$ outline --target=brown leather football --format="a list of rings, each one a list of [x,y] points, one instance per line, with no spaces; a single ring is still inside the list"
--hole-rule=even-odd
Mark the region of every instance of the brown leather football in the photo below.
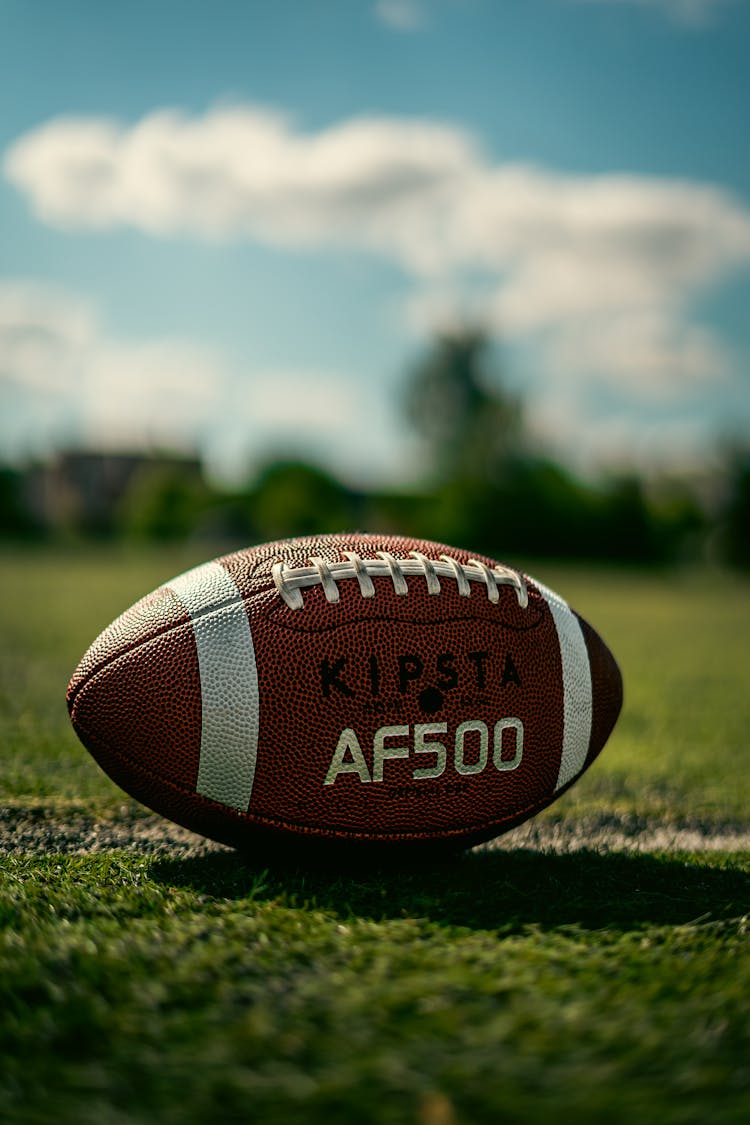
[[[619,715],[623,685],[615,659],[597,633],[548,588],[508,567],[445,545],[404,538],[354,533],[288,540],[242,550],[183,573],[134,605],[105,630],[86,653],[69,684],[68,705],[75,730],[101,766],[127,792],[161,814],[206,836],[240,847],[283,838],[388,845],[446,842],[462,846],[492,838],[532,816],[568,788],[600,752]]]

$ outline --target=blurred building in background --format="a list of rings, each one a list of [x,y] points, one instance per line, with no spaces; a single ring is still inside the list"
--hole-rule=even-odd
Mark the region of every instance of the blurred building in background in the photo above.
[[[89,450],[71,450],[59,454],[47,463],[31,467],[26,473],[22,491],[26,509],[31,522],[44,532],[57,533],[73,530],[86,535],[108,535],[120,529],[126,516],[127,501],[137,483],[145,479],[155,485],[158,479],[173,478],[198,487],[204,478],[199,457],[163,453],[151,454],[142,451],[126,452],[100,452]]]

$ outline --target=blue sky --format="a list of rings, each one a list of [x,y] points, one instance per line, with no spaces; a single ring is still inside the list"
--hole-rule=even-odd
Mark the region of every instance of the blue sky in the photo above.
[[[525,398],[529,423],[538,440],[583,469],[604,464],[700,465],[721,441],[750,431],[750,147],[747,142],[749,7],[743,0],[300,0],[199,3],[0,0],[0,458],[23,458],[76,442],[99,446],[198,445],[216,472],[235,479],[272,450],[296,450],[358,480],[408,478],[420,461],[397,406],[405,372],[438,328],[480,318],[498,339],[507,379]]]

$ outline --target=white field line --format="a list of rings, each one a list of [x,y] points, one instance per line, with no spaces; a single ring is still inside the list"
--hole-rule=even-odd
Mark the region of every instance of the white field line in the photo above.
[[[183,858],[224,850],[220,845],[204,839],[156,815],[143,813],[125,805],[117,816],[98,817],[92,813],[41,807],[0,807],[0,854],[22,853],[82,855],[124,849],[144,854]],[[608,814],[561,821],[533,820],[485,845],[477,850],[505,850],[522,849],[561,854],[587,850],[599,852],[750,851],[750,826],[742,824],[686,822],[674,824],[630,816]]]
[[[528,849],[563,854],[586,850],[601,852],[662,852],[741,851],[750,850],[750,826],[730,824],[673,823],[610,815],[558,822],[532,821],[482,846],[490,850]]]

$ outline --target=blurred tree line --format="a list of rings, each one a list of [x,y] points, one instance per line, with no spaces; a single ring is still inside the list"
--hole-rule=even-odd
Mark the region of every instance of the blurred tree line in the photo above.
[[[466,330],[439,337],[406,377],[403,399],[403,414],[421,443],[424,476],[406,489],[357,490],[341,482],[322,467],[291,459],[270,461],[245,487],[230,491],[208,483],[197,458],[73,453],[61,464],[24,469],[0,468],[0,536],[19,539],[92,536],[166,542],[196,537],[236,544],[356,528],[406,534],[463,546],[506,560],[528,555],[662,564],[709,554],[741,568],[750,568],[750,447],[737,447],[726,457],[724,475],[714,483],[712,504],[700,499],[686,481],[651,482],[634,472],[588,483],[542,451],[530,440],[521,400],[504,387],[500,372],[493,369],[490,343],[482,331]]]

